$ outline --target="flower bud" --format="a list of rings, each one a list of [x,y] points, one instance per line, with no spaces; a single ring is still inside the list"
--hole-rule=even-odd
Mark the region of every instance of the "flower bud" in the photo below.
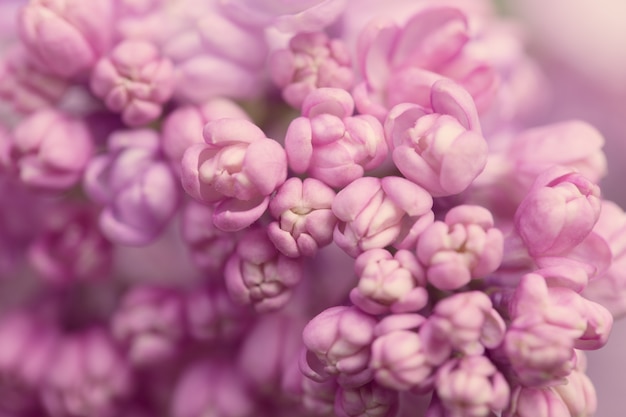
[[[534,388],[519,386],[513,390],[509,407],[503,413],[503,417],[572,417],[569,411],[563,400],[553,388]]]
[[[339,387],[337,391],[335,402],[335,414],[339,417],[395,417],[397,413],[399,404],[399,392],[378,386],[374,381],[363,386],[351,389],[347,388]]]

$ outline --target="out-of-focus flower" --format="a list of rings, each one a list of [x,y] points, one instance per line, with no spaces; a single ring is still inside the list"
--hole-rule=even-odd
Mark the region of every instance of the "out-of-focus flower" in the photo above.
[[[89,197],[94,201],[105,206],[100,216],[100,226],[103,232],[111,241],[127,245],[144,245],[154,240],[163,230],[179,206],[179,193],[176,180],[169,166],[160,156],[159,137],[154,130],[140,129],[130,131],[118,131],[111,135],[108,142],[108,153],[97,157],[92,160],[85,174],[84,187]]]
[[[225,231],[236,231],[245,228],[260,218],[268,206],[271,194],[287,179],[287,163],[285,152],[278,142],[267,138],[261,130],[249,121],[238,119],[221,119],[210,123],[205,126],[203,135],[206,143],[191,146],[186,150],[182,162],[182,182],[185,189],[191,196],[205,203],[217,203],[213,217],[215,225]]]
[[[399,400],[399,396],[398,392],[380,386],[373,382],[360,387],[351,389],[340,387],[337,391],[335,403],[335,412],[338,417],[393,417],[397,415]]]
[[[20,37],[36,62],[44,71],[68,78],[82,75],[93,67],[99,57],[107,51],[111,44],[113,35],[113,14],[114,4],[108,0],[97,0],[86,2],[79,0],[31,0],[22,10],[19,17],[18,26]]]
[[[175,82],[172,63],[166,58],[160,57],[157,48],[148,42],[128,40],[119,44],[107,55],[99,60],[91,73],[90,84],[91,89],[95,95],[103,99],[107,107],[112,111],[121,113],[122,119],[128,126],[140,126],[159,118],[163,106],[173,94]]]
[[[572,417],[566,404],[554,388],[534,388],[519,386],[512,390],[511,403],[504,412],[502,417]]]

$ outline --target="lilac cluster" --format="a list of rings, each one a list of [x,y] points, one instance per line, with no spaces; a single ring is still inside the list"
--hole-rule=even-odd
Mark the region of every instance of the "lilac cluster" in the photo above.
[[[596,408],[596,391],[585,373],[585,352],[606,345],[614,318],[626,315],[626,213],[614,203],[602,199],[598,183],[607,172],[601,133],[579,120],[531,128],[544,103],[543,76],[525,53],[519,27],[496,14],[488,1],[266,0],[11,0],[16,27],[0,34],[0,281],[0,415],[70,417],[202,417],[302,416],[307,417],[592,417]]]

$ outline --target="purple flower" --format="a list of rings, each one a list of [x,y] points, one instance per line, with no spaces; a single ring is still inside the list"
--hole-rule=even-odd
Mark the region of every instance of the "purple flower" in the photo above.
[[[88,206],[63,204],[51,210],[48,214],[44,228],[38,237],[32,242],[28,252],[30,262],[42,278],[52,283],[63,285],[107,277],[111,268],[113,247],[110,242],[104,238],[97,224],[97,214]]]
[[[111,331],[113,336],[126,350],[126,356],[132,365],[142,367],[149,367],[174,358],[184,335],[183,303],[180,294],[175,291],[164,288],[149,286],[137,286],[125,295],[111,320]]]
[[[363,176],[365,172],[381,165],[387,156],[388,150],[382,126],[378,120],[367,114],[353,116],[354,102],[349,93],[338,88],[320,88],[309,94],[302,104],[302,116],[293,120],[290,124],[285,137],[285,147],[290,167],[297,173],[306,173],[310,176],[318,179],[333,187],[342,187]]]
[[[426,282],[423,269],[413,254],[407,250],[400,250],[393,255],[385,249],[372,249],[362,253],[355,261],[355,271],[359,279],[358,286],[350,292],[350,299],[357,306],[366,312],[372,314],[382,314],[390,311],[394,313],[401,313],[418,311],[427,305],[428,293],[424,287]]]
[[[107,333],[101,329],[94,328],[81,333],[67,336],[60,341],[52,364],[47,374],[46,383],[41,392],[44,405],[50,414],[62,416],[114,416],[118,403],[132,392],[132,378],[129,367]]]
[[[453,208],[446,215],[444,221],[437,221],[426,227],[420,236],[417,245],[417,256],[426,269],[426,276],[429,283],[442,290],[452,290],[460,288],[469,283],[473,279],[483,278],[497,269],[500,265],[503,255],[504,238],[500,230],[494,227],[493,218],[488,210],[479,206],[461,205]]]
[[[346,45],[339,39],[331,39],[323,32],[299,33],[291,39],[287,49],[280,49],[272,54],[268,63],[270,74],[273,80],[282,90],[282,98],[294,108],[300,109],[307,95],[318,88],[330,87],[348,90],[352,87],[354,76],[351,66],[351,59]]]
[[[181,168],[180,163],[186,149],[192,145],[204,143],[202,132],[204,126],[210,121],[225,118],[248,119],[246,112],[237,104],[231,100],[223,98],[214,98],[201,105],[188,105],[178,107],[168,114],[163,123],[162,132],[162,145],[164,154],[170,159],[175,170],[179,173]]]
[[[345,387],[357,387],[371,381],[373,374],[369,368],[370,356],[370,346],[374,339],[374,328],[377,320],[353,307],[336,306],[325,310],[312,319],[303,330],[303,339],[308,351],[301,362],[301,368],[304,374],[310,378],[320,382],[336,375],[340,384]]]
[[[302,272],[300,263],[279,253],[268,237],[265,229],[251,229],[246,232],[238,243],[236,250],[227,261],[224,273],[225,280],[228,291],[232,298],[239,303],[252,305],[258,312],[265,312],[280,309],[289,301],[293,289],[301,280]]]
[[[56,110],[41,110],[25,119],[17,126],[10,137],[6,164],[17,174],[22,182],[31,187],[47,190],[58,191],[64,191],[75,185],[81,178],[83,171],[90,160],[94,150],[94,146],[92,137],[85,122],[80,119],[74,119]]]
[[[563,400],[555,390],[554,388],[533,388],[518,386],[513,391],[511,397],[511,401],[508,407],[503,413],[503,417],[570,417],[572,416]]]
[[[472,98],[463,88],[448,80],[434,82],[430,95],[432,111],[419,105],[406,103],[395,106],[390,110],[385,123],[385,130],[395,165],[405,177],[420,185],[436,197],[457,194],[465,190],[482,171],[487,161],[487,143],[482,136],[477,112]]]
[[[382,248],[391,244],[399,248],[412,248],[418,236],[433,220],[432,205],[432,197],[421,187],[403,178],[387,176],[383,178],[365,177],[357,179],[338,193],[333,202],[332,209],[339,222],[334,231],[334,242],[350,255],[354,257],[369,249]]]
[[[155,239],[163,230],[178,208],[179,198],[178,186],[174,175],[166,162],[160,158],[159,138],[156,132],[148,129],[140,129],[131,131],[118,131],[111,135],[108,142],[109,153],[93,158],[85,174],[84,187],[91,200],[106,206],[100,216],[100,226],[104,234],[112,241],[126,245],[145,245]]]
[[[91,74],[90,87],[94,94],[103,99],[108,109],[112,111],[121,113],[122,119],[128,126],[141,126],[158,118],[161,114],[163,105],[169,100],[173,93],[175,85],[174,74],[172,63],[166,58],[161,57],[156,47],[148,42],[127,40],[120,43],[106,56],[99,60]]]
[[[554,168],[539,176],[531,189],[518,208],[515,214],[515,225],[518,232],[532,256],[557,255],[572,249],[587,237],[598,219],[601,207],[599,187],[581,175],[568,169],[562,168]]]
[[[269,195],[287,179],[287,162],[285,152],[278,142],[267,138],[261,130],[249,121],[240,119],[221,119],[205,125],[203,134],[206,143],[190,146],[185,153],[182,162],[182,182],[185,189],[191,196],[205,203],[218,203],[214,215],[214,222],[217,227],[226,231],[236,231],[245,228],[261,217],[269,203]]]
[[[331,209],[332,204],[336,195],[334,191],[322,182],[312,178],[307,178],[303,181],[298,178],[289,178],[279,189],[270,202],[269,207],[270,212],[276,220],[268,225],[267,230],[268,236],[280,252],[287,256],[296,258],[303,255],[311,257],[315,255],[319,249],[331,243],[334,229],[337,220]]]
[[[443,406],[451,416],[476,417],[485,417],[490,416],[490,411],[502,411],[509,404],[510,389],[506,379],[485,356],[468,356],[447,362],[438,369],[436,378],[437,394]]]
[[[67,78],[80,75],[92,68],[97,60],[110,46],[113,34],[113,4],[107,0],[96,0],[86,3],[80,0],[33,0],[26,5],[20,13],[18,26],[20,37],[39,66],[45,71]]]
[[[217,358],[200,362],[194,363],[187,367],[178,381],[171,402],[170,414],[174,417],[199,417],[209,415],[213,415],[217,417],[246,417],[255,415],[257,407],[247,389],[246,382],[242,375],[226,361]]]
[[[398,392],[380,386],[374,382],[372,382],[357,388],[347,388],[339,387],[337,391],[335,402],[335,414],[339,417],[396,417],[399,404],[399,397]]]

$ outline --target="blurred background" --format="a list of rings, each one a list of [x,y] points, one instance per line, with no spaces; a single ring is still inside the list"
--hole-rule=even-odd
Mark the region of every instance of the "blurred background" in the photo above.
[[[605,197],[626,207],[626,0],[504,0],[497,3],[503,12],[522,20],[526,28],[531,51],[539,60],[550,79],[554,97],[549,109],[544,116],[546,122],[576,118],[586,120],[598,128],[606,138],[605,151],[608,157],[609,175],[601,186]],[[596,386],[599,404],[597,417],[621,417],[625,416],[623,399],[626,394],[626,320],[622,319],[616,322],[608,345],[600,351],[590,352],[588,374]]]

